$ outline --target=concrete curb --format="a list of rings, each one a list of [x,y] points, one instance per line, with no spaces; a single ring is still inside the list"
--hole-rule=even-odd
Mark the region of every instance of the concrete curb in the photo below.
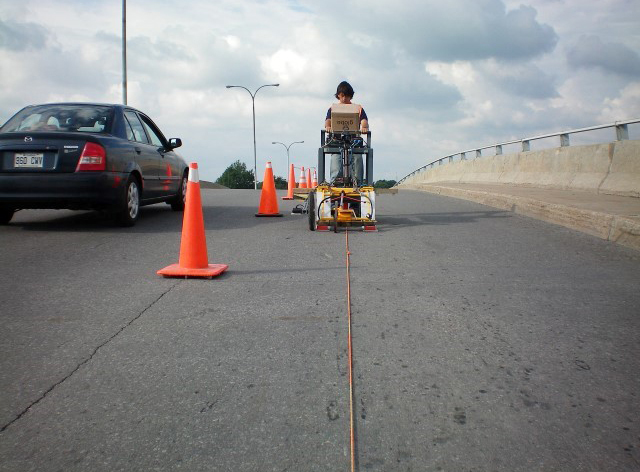
[[[490,156],[453,162],[426,168],[406,180],[401,186],[409,185],[432,184],[439,185],[445,182],[479,184],[488,183],[568,190],[591,191],[598,193],[634,197],[640,197],[640,140],[624,140],[610,143],[556,148]]]
[[[473,190],[468,190],[432,184],[415,184],[406,186],[402,188],[424,191],[435,194],[468,200],[556,224],[579,231],[638,250],[640,250],[640,216],[622,216],[586,210],[555,203],[550,203],[535,199],[512,195]]]

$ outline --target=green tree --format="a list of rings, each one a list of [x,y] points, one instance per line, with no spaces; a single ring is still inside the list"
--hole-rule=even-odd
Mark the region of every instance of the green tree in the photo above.
[[[377,188],[389,188],[393,187],[396,183],[396,181],[394,180],[379,180],[374,183],[374,187]]]
[[[249,189],[254,188],[254,174],[252,170],[247,170],[246,164],[237,160],[226,169],[223,173],[216,181],[216,183],[220,184],[232,189]]]
[[[279,176],[275,176],[274,179],[275,188],[278,189],[282,189],[287,190],[288,188],[288,183],[284,178]],[[262,189],[263,182],[258,182],[258,189]]]
[[[284,189],[284,190],[288,189],[288,184],[286,180],[282,177],[278,176],[275,176],[274,181],[276,189]]]

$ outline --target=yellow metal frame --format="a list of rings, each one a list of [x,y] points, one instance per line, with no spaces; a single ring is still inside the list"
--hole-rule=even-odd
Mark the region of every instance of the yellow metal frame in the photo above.
[[[317,208],[308,211],[316,211],[316,227],[326,226],[331,227],[337,225],[339,227],[374,227],[376,223],[375,216],[375,192],[374,188],[370,186],[360,187],[332,187],[328,185],[319,185],[315,190],[317,198],[314,203]],[[361,206],[360,216],[357,216],[356,211],[348,205],[349,201],[356,201],[361,202],[364,200],[365,204]],[[329,212],[324,206],[329,204]],[[322,198],[318,198],[321,193]],[[366,216],[371,214],[373,217]]]

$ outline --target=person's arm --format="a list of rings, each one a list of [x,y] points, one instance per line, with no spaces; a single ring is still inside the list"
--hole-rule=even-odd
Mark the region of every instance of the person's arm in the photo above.
[[[329,107],[326,115],[325,124],[325,129],[327,133],[331,131],[331,107]]]
[[[360,114],[361,120],[360,124],[361,132],[366,133],[368,132],[369,128],[367,115],[363,108],[361,106],[360,110]]]

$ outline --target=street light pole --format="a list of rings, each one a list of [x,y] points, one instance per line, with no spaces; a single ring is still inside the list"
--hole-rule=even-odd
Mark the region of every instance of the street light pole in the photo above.
[[[247,91],[250,95],[252,99],[253,128],[254,157],[254,187],[257,191],[257,153],[256,142],[255,119],[255,97],[257,93],[261,88],[271,86],[278,87],[280,84],[266,84],[259,87],[253,93],[247,88],[243,86],[237,85],[227,85],[226,88],[241,88]]]
[[[126,0],[123,0],[122,7],[122,58],[123,80],[122,84],[123,96],[123,104],[127,106],[127,71],[126,48]]]
[[[287,145],[281,142],[272,142],[272,144],[279,144],[283,145],[286,149],[287,153],[287,172],[289,171],[290,163],[289,154],[289,150],[292,145],[298,143],[304,143],[304,141],[295,141],[297,142],[293,142],[287,146]]]

